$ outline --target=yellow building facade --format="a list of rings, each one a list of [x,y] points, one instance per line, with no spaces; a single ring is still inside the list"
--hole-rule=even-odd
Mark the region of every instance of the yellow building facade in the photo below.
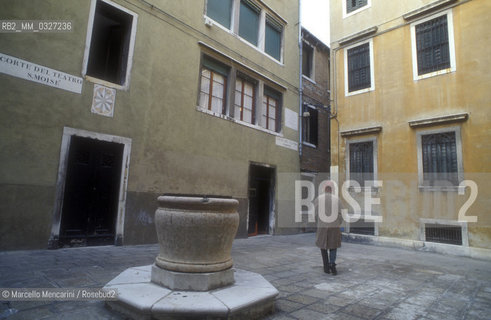
[[[330,2],[333,111],[335,118],[331,130],[331,175],[342,186],[345,181],[354,180],[360,184],[360,188],[346,186],[343,196],[348,212],[359,213],[361,218],[346,224],[347,237],[367,239],[376,242],[396,242],[403,245],[474,256],[490,256],[491,242],[491,193],[489,186],[491,167],[491,117],[489,112],[491,76],[489,72],[491,33],[488,20],[491,15],[491,2],[483,0],[414,0],[408,1],[343,0]],[[377,180],[379,184],[365,181]]]

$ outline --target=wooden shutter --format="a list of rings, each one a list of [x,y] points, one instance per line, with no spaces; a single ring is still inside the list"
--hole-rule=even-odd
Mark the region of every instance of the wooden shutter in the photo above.
[[[442,16],[420,24],[415,27],[418,65],[418,74],[420,75],[436,71],[443,69],[450,68],[450,59],[448,33],[447,15]]]
[[[348,86],[349,92],[355,91],[371,87],[370,58],[370,47],[368,42],[359,46],[352,48],[348,50]]]

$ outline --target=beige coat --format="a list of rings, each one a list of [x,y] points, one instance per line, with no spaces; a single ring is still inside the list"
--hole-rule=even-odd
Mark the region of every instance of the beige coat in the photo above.
[[[325,193],[317,198],[315,204],[316,213],[318,221],[317,226],[316,242],[316,246],[322,249],[333,249],[341,247],[341,234],[340,227],[343,220],[341,213],[341,203],[338,197],[329,193]],[[331,203],[338,204],[338,215],[337,219],[333,222],[327,223],[322,221],[319,217],[319,212],[318,205],[320,201],[324,201],[325,205],[325,214],[328,218],[331,214],[332,208]]]

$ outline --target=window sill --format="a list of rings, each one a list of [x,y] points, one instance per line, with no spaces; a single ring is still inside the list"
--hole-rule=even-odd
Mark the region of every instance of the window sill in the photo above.
[[[361,89],[356,91],[348,92],[348,90],[345,94],[346,97],[351,96],[352,96],[365,93],[372,91],[376,90],[375,89],[374,87],[370,87],[370,88]]]
[[[343,19],[347,18],[358,13],[370,8],[371,6],[371,2],[368,2],[367,5],[364,6],[353,11],[348,13],[346,8],[346,4],[344,2],[343,7]]]
[[[101,85],[105,86],[106,87],[112,88],[120,90],[126,90],[128,89],[128,85],[127,84],[123,86],[103,80],[87,75],[84,76],[84,77],[87,81]]]
[[[317,146],[308,142],[303,141],[302,144],[309,147],[316,149],[317,149]]]
[[[417,81],[433,77],[446,74],[452,73],[456,71],[456,68],[452,67],[450,68],[448,68],[421,75],[418,75],[416,71],[414,74],[414,81]]]
[[[465,189],[465,186],[423,186],[419,185],[418,188],[420,192],[456,192],[463,193]]]
[[[283,137],[283,134],[269,130],[257,125],[252,124],[242,121],[235,119],[226,115],[221,114],[205,109],[204,109],[199,106],[197,106],[197,111],[219,118],[233,122],[253,129],[267,133],[274,136]]]
[[[381,188],[379,187],[367,186],[360,186],[360,192],[356,192],[353,186],[349,186],[348,188],[348,192],[352,194],[362,193],[369,192],[373,195],[378,195],[380,191]]]
[[[314,84],[318,84],[315,82],[316,81],[307,76],[302,74],[302,78]]]

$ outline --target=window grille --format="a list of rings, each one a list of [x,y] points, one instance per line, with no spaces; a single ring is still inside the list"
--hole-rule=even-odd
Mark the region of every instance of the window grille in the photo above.
[[[449,40],[448,31],[447,14],[420,24],[415,27],[416,37],[417,58],[418,68],[418,75],[424,74],[448,68],[450,68],[450,63]]]
[[[436,185],[443,183],[450,183],[453,185],[458,185],[458,170],[456,144],[456,136],[455,132],[447,132],[441,133],[424,135],[421,137],[423,169],[423,179],[425,184]]]
[[[350,171],[350,180],[354,180],[359,182],[360,186],[365,186],[365,181],[372,181],[374,178],[374,170],[373,147],[373,141],[368,141],[369,142],[349,143],[349,149],[350,163],[349,167]]]
[[[359,220],[359,221],[352,223],[350,223],[350,233],[368,235],[375,235],[375,222],[371,221],[369,221]]]
[[[370,51],[369,42],[364,44],[350,49],[348,49],[348,91],[351,92],[371,87],[370,56]]]
[[[433,242],[441,243],[458,245],[462,245],[462,228],[459,226],[446,225],[436,224],[425,224],[425,237],[426,241]]]

